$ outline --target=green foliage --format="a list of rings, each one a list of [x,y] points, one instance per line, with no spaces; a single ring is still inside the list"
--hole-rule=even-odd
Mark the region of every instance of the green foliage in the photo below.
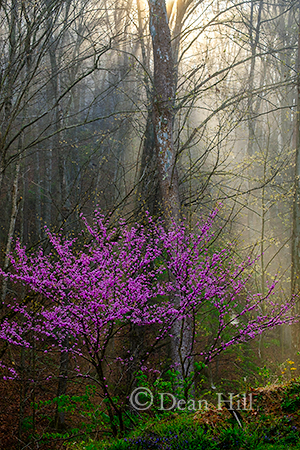
[[[282,409],[288,412],[294,412],[300,408],[300,383],[299,379],[297,380],[292,382],[286,390],[281,406],[282,406]]]
[[[246,425],[244,429],[234,426],[229,425],[230,420],[224,420],[224,424],[220,427],[213,428],[202,425],[194,421],[193,415],[186,414],[172,416],[167,419],[158,419],[152,420],[135,432],[124,438],[106,442],[98,442],[90,441],[79,444],[74,444],[69,448],[73,450],[151,450],[211,450],[240,449],[246,450],[281,449],[300,448],[300,443],[299,434],[295,426],[293,426],[290,418],[286,416],[270,424],[269,421],[270,418],[266,416],[264,420]]]
[[[118,450],[141,449],[173,450],[177,449],[196,450],[200,448],[204,450],[208,450],[216,448],[211,436],[201,427],[195,427],[190,417],[185,416],[180,419],[173,419],[168,422],[157,420],[149,423],[143,433],[131,436],[108,443],[98,443],[90,441],[81,445],[74,445],[72,449],[99,450]]]
[[[268,369],[266,365],[265,364],[262,368],[258,368],[258,375],[262,378],[263,382],[263,385],[269,385],[271,384],[271,380],[272,374],[269,368]]]
[[[122,439],[113,439],[97,442],[90,439],[96,433],[103,438],[110,435],[110,418],[103,408],[95,404],[96,386],[87,386],[85,392],[80,395],[65,395],[46,402],[40,402],[34,406],[39,415],[44,407],[53,405],[58,407],[58,412],[66,412],[70,421],[73,415],[76,426],[61,433],[54,432],[46,433],[39,437],[40,442],[48,442],[54,439],[68,439],[68,449],[77,450],[151,450],[178,450],[201,449],[212,450],[233,449],[254,450],[290,448],[296,448],[300,442],[298,429],[293,417],[297,417],[300,406],[300,380],[295,380],[280,391],[282,396],[281,408],[288,413],[278,416],[274,408],[265,411],[264,406],[266,400],[263,395],[256,397],[257,419],[253,422],[253,416],[249,413],[250,422],[245,421],[243,429],[238,428],[231,418],[223,418],[221,424],[211,427],[203,422],[197,423],[188,411],[159,411],[159,392],[174,392],[183,399],[185,384],[178,382],[178,373],[171,370],[153,380],[145,372],[139,371],[137,375],[137,386],[150,387],[155,399],[151,412],[137,415],[124,411],[124,423],[127,434],[123,435]],[[23,422],[23,429],[30,432],[32,428],[32,422],[31,418]],[[269,371],[264,366],[259,372],[268,381]],[[70,444],[79,435],[83,436],[84,442]],[[195,371],[201,371],[202,364],[195,364]],[[270,405],[272,405],[272,397],[269,397]],[[135,430],[130,432],[135,425]],[[120,400],[115,398],[116,403]]]
[[[246,437],[244,431],[239,429],[240,428],[228,428],[230,429],[225,429],[220,433],[219,438],[219,443],[218,447],[220,448],[229,449],[237,449],[241,447],[241,445],[246,443]]]
[[[27,417],[23,419],[22,424],[22,429],[25,431],[31,430],[33,427],[33,421],[32,417]]]
[[[193,382],[195,375],[205,367],[205,363],[199,362],[201,363],[195,363],[194,370],[196,371],[191,372],[188,377],[182,379],[179,372],[172,369],[168,370],[153,381],[153,376],[142,371],[138,371],[136,375],[136,387],[144,387],[150,389],[153,395],[153,404],[151,407],[151,415],[168,416],[173,414],[172,407],[174,397],[178,401],[182,399],[186,401],[193,398],[192,387],[193,389]],[[147,396],[140,393],[140,401],[145,404],[148,400]],[[203,379],[200,374],[197,384],[198,389],[202,386]],[[197,399],[201,399],[203,392],[197,392]],[[172,393],[173,398],[169,396],[165,393]],[[181,409],[177,409],[177,413],[182,413]],[[164,393],[166,394],[163,398],[160,395]]]
[[[93,401],[96,395],[97,387],[93,385],[89,385],[85,387],[85,392],[80,395],[62,395],[51,400],[41,401],[33,405],[39,418],[42,417],[48,419],[50,427],[53,425],[51,418],[41,413],[45,408],[56,407],[59,413],[67,413],[68,421],[69,423],[73,417],[75,420],[75,427],[74,425],[61,432],[51,431],[51,427],[47,432],[45,432],[38,438],[44,443],[52,440],[61,439],[70,439],[74,436],[80,434],[88,436],[99,430],[103,432],[110,430],[110,418],[100,405]],[[23,430],[30,430],[32,427],[32,419],[31,417],[24,420],[23,425]]]

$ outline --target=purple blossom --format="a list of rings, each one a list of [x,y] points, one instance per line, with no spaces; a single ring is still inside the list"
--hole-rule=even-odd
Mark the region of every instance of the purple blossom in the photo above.
[[[255,338],[265,330],[294,320],[290,313],[294,299],[284,305],[278,304],[271,298],[276,282],[267,285],[267,292],[265,296],[249,293],[246,287],[250,277],[246,270],[256,262],[248,258],[241,263],[235,263],[231,245],[210,255],[207,249],[213,237],[212,224],[217,211],[213,212],[206,223],[199,224],[195,233],[188,232],[184,224],[175,225],[166,231],[162,225],[156,225],[150,216],[147,229],[137,224],[131,227],[121,222],[118,229],[111,230],[101,214],[97,210],[91,225],[83,217],[89,243],[82,246],[81,252],[77,250],[79,239],[66,239],[59,235],[48,234],[53,251],[47,255],[41,248],[36,254],[26,255],[26,249],[17,240],[14,252],[9,258],[14,271],[5,274],[0,268],[0,275],[28,286],[35,292],[43,295],[49,302],[33,313],[32,308],[16,301],[5,306],[21,315],[22,322],[5,320],[1,326],[0,338],[14,345],[29,347],[28,332],[41,342],[49,343],[49,338],[56,343],[43,350],[45,354],[57,348],[68,351],[75,357],[83,357],[96,366],[105,360],[109,340],[131,323],[139,326],[156,325],[152,344],[152,351],[158,343],[169,336],[174,320],[196,317],[196,337],[201,335],[201,330],[206,320],[212,316],[215,322],[215,335],[208,348],[199,350],[199,356],[207,362],[229,346]],[[114,364],[129,364],[134,359],[129,350],[128,357],[114,356]],[[66,336],[72,337],[72,345],[64,349]],[[263,315],[259,307],[263,301],[267,312]],[[188,356],[195,355],[196,349],[192,347]],[[14,370],[9,373],[14,377],[18,374]],[[108,386],[103,379],[103,389]],[[141,367],[146,365],[141,360]]]

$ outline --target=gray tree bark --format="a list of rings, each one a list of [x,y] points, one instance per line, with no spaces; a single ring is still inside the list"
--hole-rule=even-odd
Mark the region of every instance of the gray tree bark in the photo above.
[[[152,41],[154,64],[154,78],[153,123],[155,139],[156,156],[159,184],[163,213],[166,227],[170,228],[173,223],[179,224],[181,219],[181,208],[175,150],[173,137],[175,86],[175,68],[171,43],[171,35],[168,20],[165,0],[149,0],[150,22],[150,32]],[[173,366],[178,370],[182,379],[186,379],[192,369],[192,360],[191,356],[193,343],[192,336],[192,324],[189,319],[175,321],[172,331],[172,340],[171,349]],[[180,297],[175,293],[173,300],[176,307],[180,307]]]

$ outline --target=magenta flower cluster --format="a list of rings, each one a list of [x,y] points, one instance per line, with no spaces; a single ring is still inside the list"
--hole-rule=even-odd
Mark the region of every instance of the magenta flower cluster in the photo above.
[[[14,345],[32,347],[32,337],[44,344],[43,351],[48,353],[53,349],[67,351],[77,359],[83,358],[97,367],[107,358],[108,343],[129,325],[144,326],[153,325],[152,351],[159,342],[171,335],[174,322],[189,317],[190,321],[195,321],[192,344],[187,357],[197,357],[207,363],[219,353],[230,346],[253,338],[267,329],[293,320],[291,313],[292,301],[283,305],[276,303],[274,295],[275,282],[268,286],[266,295],[250,294],[246,288],[253,263],[251,259],[236,263],[230,246],[218,251],[212,251],[211,243],[213,239],[212,224],[217,211],[213,212],[206,222],[198,226],[196,233],[190,233],[184,224],[174,225],[167,230],[161,225],[155,224],[150,218],[146,228],[141,225],[128,226],[123,222],[112,230],[97,210],[91,225],[83,218],[86,230],[84,244],[80,243],[82,238],[68,239],[47,232],[52,248],[49,254],[40,249],[37,253],[28,255],[18,241],[10,258],[13,270],[8,273],[0,272],[2,276],[28,286],[35,292],[42,295],[45,300],[36,307],[24,304],[17,299],[4,306],[16,312],[20,320],[5,319],[1,326],[0,338]],[[211,317],[214,321],[214,334],[201,349],[197,343],[204,323]],[[133,358],[128,349],[127,356],[114,354],[114,363],[128,364]],[[11,378],[17,377],[16,372],[10,371]],[[103,377],[103,390],[107,386]],[[142,367],[145,363],[145,359],[140,361]],[[83,373],[79,365],[78,374]]]

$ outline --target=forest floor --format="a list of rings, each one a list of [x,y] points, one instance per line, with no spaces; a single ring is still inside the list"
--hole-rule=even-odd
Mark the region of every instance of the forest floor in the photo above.
[[[295,380],[283,385],[270,385],[266,387],[251,390],[253,409],[246,411],[240,411],[243,426],[241,429],[230,412],[223,406],[221,410],[210,404],[208,410],[194,413],[173,414],[163,418],[149,418],[141,427],[122,439],[99,442],[92,441],[79,443],[68,446],[69,449],[78,450],[136,450],[140,449],[151,450],[211,450],[224,449],[263,450],[300,449],[300,380]]]
[[[137,418],[135,427],[121,439],[105,438],[103,434],[98,434],[99,440],[95,440],[95,434],[90,434],[91,438],[85,438],[84,433],[80,433],[81,437],[75,437],[75,431],[70,429],[59,435],[41,433],[38,439],[39,447],[29,444],[27,448],[82,450],[212,450],[230,449],[251,450],[269,450],[300,449],[300,378],[281,384],[270,384],[265,387],[250,389],[247,393],[247,410],[243,409],[242,400],[240,413],[242,424],[242,429],[228,410],[223,406],[219,410],[215,395],[208,404],[207,410],[200,410],[196,412],[179,411],[162,413],[158,411],[143,412]],[[1,407],[6,413],[6,421],[0,415],[0,450],[11,450],[18,447],[13,444],[18,436],[18,430],[16,416],[13,406],[18,404],[18,392],[14,389],[0,390]],[[73,411],[74,416],[86,421],[88,416],[83,417],[81,408],[79,404]],[[249,408],[249,395],[252,395],[252,408]],[[27,437],[30,441],[30,428]],[[233,403],[236,408],[237,398]]]

